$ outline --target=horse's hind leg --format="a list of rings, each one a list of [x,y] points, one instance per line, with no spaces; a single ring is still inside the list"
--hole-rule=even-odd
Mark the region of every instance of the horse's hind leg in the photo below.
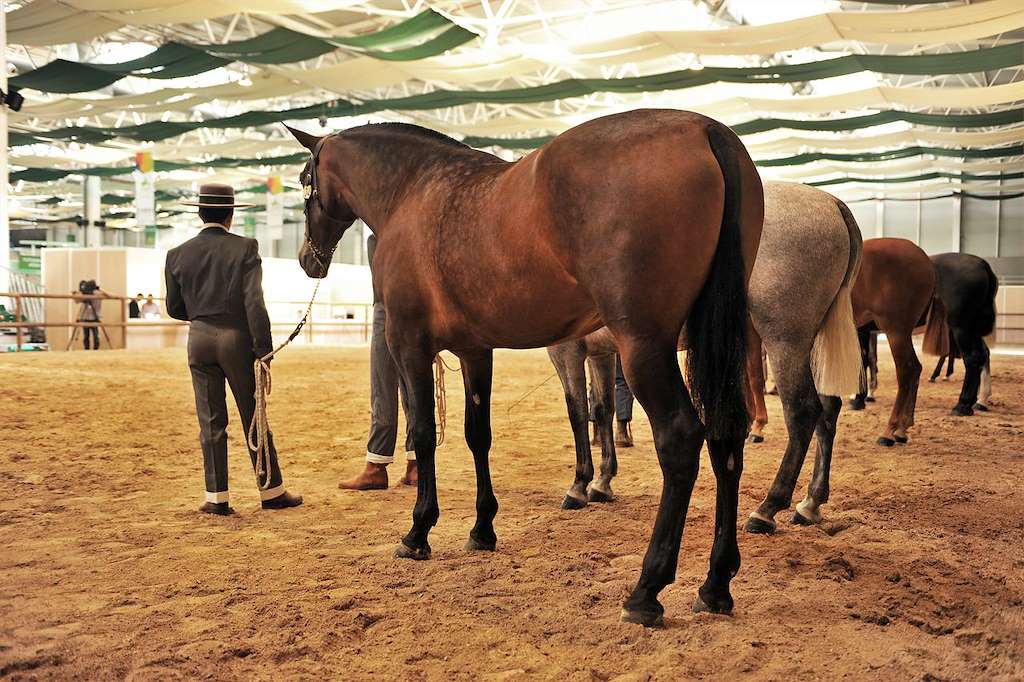
[[[940,374],[947,358],[947,356],[939,356],[938,362],[929,379],[929,383],[935,383],[936,379]],[[952,358],[950,355],[950,366],[952,363]],[[947,377],[950,375],[947,373]]]
[[[736,535],[739,484],[743,467],[743,451],[744,439],[740,437],[731,441],[715,439],[708,439],[708,449],[716,479],[716,499],[715,540],[712,548],[709,571],[706,580],[699,590],[693,607],[694,611],[711,611],[717,613],[728,613],[732,611],[733,601],[729,591],[729,583],[739,570],[741,560]]]
[[[991,365],[990,352],[986,344],[986,361],[981,373],[980,386],[980,396],[977,403],[974,407],[976,410],[985,411],[989,411],[989,402],[992,394],[991,383]]]
[[[888,447],[898,443],[907,443],[907,429],[913,425],[918,385],[922,367],[913,348],[911,333],[907,331],[897,331],[892,333],[886,332],[897,370],[898,392],[886,431],[878,440],[879,444]]]
[[[823,410],[816,427],[817,446],[814,469],[805,499],[797,504],[792,521],[797,524],[806,525],[817,523],[821,520],[820,506],[828,501],[829,495],[830,469],[838,418],[843,403],[839,397],[820,395]]]
[[[594,471],[590,442],[588,436],[588,407],[585,369],[586,347],[582,340],[563,343],[548,348],[548,352],[563,387],[569,420],[572,429],[576,454],[576,468],[575,479],[562,502],[562,509],[579,509],[587,505],[587,486],[593,478]]]
[[[768,418],[764,395],[765,395],[765,356],[761,339],[751,324],[748,328],[747,370],[749,389],[749,401],[748,408],[754,416],[749,436],[752,443],[760,443],[764,441],[764,428],[768,422]]]
[[[600,474],[592,483],[588,492],[588,500],[595,502],[611,502],[614,498],[610,484],[617,471],[617,461],[612,429],[613,414],[615,413],[614,402],[616,354],[605,354],[588,357],[595,401],[592,409],[595,419],[595,426],[600,436],[602,455]]]
[[[982,373],[988,361],[988,351],[982,338],[966,330],[959,328],[954,328],[953,332],[955,336],[957,345],[960,348],[965,368],[965,376],[958,402],[950,413],[956,416],[969,416],[973,414],[973,406],[977,402]]]
[[[751,513],[745,529],[749,532],[770,533],[775,529],[774,515],[779,511],[790,507],[794,490],[803,464],[810,441],[822,409],[811,373],[809,349],[787,346],[770,349],[770,356],[776,369],[776,377],[788,432],[788,442],[781,464],[767,496],[756,511]]]
[[[429,530],[436,524],[439,514],[437,498],[435,468],[435,455],[437,440],[435,418],[434,387],[432,370],[434,354],[415,338],[398,338],[389,333],[388,341],[399,368],[401,380],[406,385],[408,400],[408,413],[418,472],[417,497],[413,513],[413,527],[402,540],[395,552],[396,558],[430,559],[431,549],[428,543]],[[398,329],[401,325],[395,324],[393,328]]]
[[[652,340],[618,337],[624,375],[650,419],[657,453],[663,476],[662,496],[639,581],[624,605],[622,615],[623,620],[651,626],[661,623],[664,609],[657,599],[658,593],[675,579],[680,544],[690,498],[699,467],[699,454],[704,438],[704,428],[699,419],[682,378],[675,350],[675,339],[659,344]]]
[[[865,329],[858,329],[858,339],[861,356],[861,372],[860,389],[857,394],[849,402],[849,409],[856,411],[865,409],[865,405],[868,395],[871,391],[870,370],[871,365],[870,346],[871,332]]]
[[[490,402],[493,368],[493,352],[489,350],[472,355],[460,355],[466,401],[465,424],[465,436],[467,444],[473,454],[476,474],[477,494],[476,502],[477,518],[465,547],[467,551],[480,550],[494,551],[496,545],[496,536],[492,523],[498,509],[498,504],[493,492],[489,468],[489,451],[492,439],[490,419]]]

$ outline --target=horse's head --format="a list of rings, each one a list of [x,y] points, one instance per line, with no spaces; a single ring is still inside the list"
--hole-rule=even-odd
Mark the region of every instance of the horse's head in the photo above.
[[[354,222],[357,217],[344,198],[342,181],[337,171],[340,160],[331,156],[331,142],[334,136],[317,137],[286,126],[291,134],[312,154],[300,174],[305,203],[304,209],[306,222],[305,238],[298,253],[298,259],[307,276],[314,278],[326,277],[333,254],[346,229]]]

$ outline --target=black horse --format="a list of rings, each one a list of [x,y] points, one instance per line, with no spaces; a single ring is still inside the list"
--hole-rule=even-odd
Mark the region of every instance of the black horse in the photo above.
[[[989,351],[985,340],[994,330],[996,316],[995,299],[999,283],[989,264],[983,259],[975,255],[960,253],[945,253],[931,257],[937,272],[937,293],[945,305],[950,336],[963,359],[966,372],[958,402],[952,410],[952,414],[962,416],[972,415],[978,399],[979,387],[989,364]]]

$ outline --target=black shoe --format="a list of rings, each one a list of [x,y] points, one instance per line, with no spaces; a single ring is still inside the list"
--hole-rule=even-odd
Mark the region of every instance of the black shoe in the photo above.
[[[227,502],[220,503],[206,502],[197,510],[202,513],[226,516],[234,514],[234,510],[229,505]]]
[[[285,490],[281,495],[261,502],[262,509],[282,509],[296,507],[303,503],[303,499],[301,495],[293,495]]]

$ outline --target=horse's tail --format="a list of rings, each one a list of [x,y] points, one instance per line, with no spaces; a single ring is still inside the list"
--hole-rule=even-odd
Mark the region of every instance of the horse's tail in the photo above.
[[[927,321],[923,341],[923,352],[928,355],[939,357],[944,357],[949,355],[951,351],[949,340],[950,336],[946,307],[936,291],[932,297],[927,316]]]
[[[721,169],[724,181],[724,208],[718,242],[707,279],[690,312],[686,324],[687,344],[687,377],[694,405],[704,421],[708,437],[719,439],[745,436],[750,424],[746,401],[746,338],[748,319],[746,267],[743,260],[741,225],[741,184],[740,163],[748,157],[737,137],[724,125],[714,122],[707,127],[709,145]]]
[[[812,347],[811,364],[816,389],[821,395],[844,396],[858,393],[860,387],[861,367],[862,362],[859,341],[853,315],[852,302],[852,288],[860,267],[863,245],[861,232],[852,213],[843,201],[836,199],[837,206],[846,226],[849,239],[849,251],[848,262],[844,278],[817,333]]]
[[[996,344],[996,326],[997,312],[995,299],[998,292],[998,279],[987,261],[983,261],[986,268],[989,282],[989,295],[986,300],[986,304],[979,315],[979,326],[978,333],[983,336],[987,347],[991,349]]]

